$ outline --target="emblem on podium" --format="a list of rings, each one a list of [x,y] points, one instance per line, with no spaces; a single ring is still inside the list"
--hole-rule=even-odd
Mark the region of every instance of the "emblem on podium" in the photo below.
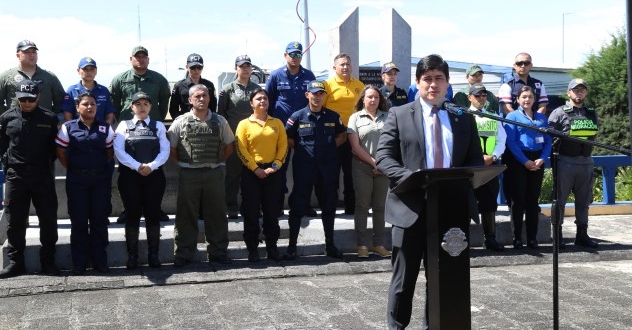
[[[459,228],[455,227],[449,229],[444,235],[443,241],[440,246],[453,257],[459,256],[463,250],[467,248],[468,244],[466,238],[466,234]]]

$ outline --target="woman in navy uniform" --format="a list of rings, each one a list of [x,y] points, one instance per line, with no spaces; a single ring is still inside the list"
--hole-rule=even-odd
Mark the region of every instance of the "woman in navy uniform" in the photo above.
[[[63,166],[67,168],[66,181],[66,189],[68,205],[68,210],[71,222],[71,252],[73,263],[73,274],[80,275],[84,273],[90,259],[95,270],[102,273],[109,272],[107,258],[109,197],[112,192],[108,190],[112,176],[108,168],[108,164],[113,157],[112,145],[115,133],[107,122],[96,120],[97,103],[94,94],[87,92],[79,95],[76,101],[76,108],[80,118],[63,123],[57,135],[57,156]]]
[[[161,268],[161,263],[158,257],[160,230],[161,204],[166,185],[165,175],[162,168],[169,156],[169,142],[166,136],[166,128],[162,123],[148,118],[152,105],[149,95],[143,92],[139,92],[133,95],[131,107],[135,115],[133,119],[121,122],[116,130],[116,137],[114,141],[114,151],[119,163],[118,187],[126,212],[125,232],[128,254],[127,269],[136,269],[138,264],[138,246],[140,217],[144,214],[148,248],[148,263],[151,268]]]

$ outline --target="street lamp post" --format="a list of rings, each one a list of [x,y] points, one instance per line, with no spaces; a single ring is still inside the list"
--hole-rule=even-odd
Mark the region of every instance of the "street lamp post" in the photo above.
[[[565,59],[565,53],[564,55],[565,47],[565,16],[568,15],[573,14],[571,13],[563,13],[562,16],[562,63],[564,63]]]

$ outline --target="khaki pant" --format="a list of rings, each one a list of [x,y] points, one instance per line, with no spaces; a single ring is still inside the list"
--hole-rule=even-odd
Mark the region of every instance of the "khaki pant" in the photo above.
[[[352,173],[356,200],[354,218],[357,246],[371,246],[367,229],[367,220],[369,208],[373,210],[373,231],[372,246],[383,246],[385,241],[385,223],[384,219],[385,201],[389,184],[389,180],[383,175],[375,176],[370,165],[353,158],[352,163]]]

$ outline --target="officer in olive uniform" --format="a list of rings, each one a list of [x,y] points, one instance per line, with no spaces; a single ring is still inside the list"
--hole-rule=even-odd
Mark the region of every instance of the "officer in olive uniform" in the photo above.
[[[297,240],[302,218],[309,207],[312,189],[315,188],[316,196],[322,211],[321,216],[323,224],[326,242],[326,255],[335,258],[342,258],[342,254],[336,247],[334,243],[334,224],[337,199],[338,153],[337,147],[346,141],[346,131],[339,114],[323,106],[326,93],[323,81],[315,80],[309,83],[305,94],[309,101],[308,106],[292,114],[286,124],[288,146],[294,148],[295,154],[293,158],[293,187],[289,202],[290,208],[289,218],[290,236],[286,257],[291,260],[297,258]]]
[[[226,264],[231,262],[227,255],[228,241],[228,223],[226,218],[225,191],[225,160],[232,154],[234,146],[234,135],[227,121],[220,115],[209,110],[210,95],[208,89],[202,84],[191,86],[189,101],[192,105],[192,109],[189,113],[179,116],[169,128],[168,133],[172,158],[177,161],[180,168],[179,175],[174,238],[174,266],[181,267],[192,261],[197,255],[198,219],[200,204],[205,205],[202,209],[209,262],[216,262]]]
[[[559,155],[557,163],[557,199],[558,203],[556,211],[561,213],[559,231],[560,247],[564,247],[561,234],[565,205],[571,190],[575,197],[575,213],[577,230],[575,240],[576,245],[597,249],[598,245],[587,233],[588,221],[588,209],[593,200],[593,187],[595,179],[591,145],[562,139],[559,148]],[[582,79],[574,79],[569,82],[567,93],[569,100],[567,104],[555,109],[548,118],[549,126],[555,129],[569,134],[575,137],[590,140],[594,140],[598,130],[598,120],[595,109],[585,106],[584,102],[588,93],[588,84]]]
[[[33,202],[39,221],[41,247],[40,252],[40,261],[42,273],[49,275],[58,275],[59,271],[55,264],[55,245],[58,239],[57,224],[57,197],[55,188],[53,162],[55,158],[55,142],[58,120],[54,113],[38,106],[39,93],[38,85],[30,80],[23,79],[16,86],[16,95],[19,105],[4,112],[0,117],[0,155],[6,177],[4,206],[6,219],[8,223],[7,232],[9,265],[0,271],[0,278],[6,278],[20,275],[26,272],[24,257],[26,242],[25,238],[31,201]]]

